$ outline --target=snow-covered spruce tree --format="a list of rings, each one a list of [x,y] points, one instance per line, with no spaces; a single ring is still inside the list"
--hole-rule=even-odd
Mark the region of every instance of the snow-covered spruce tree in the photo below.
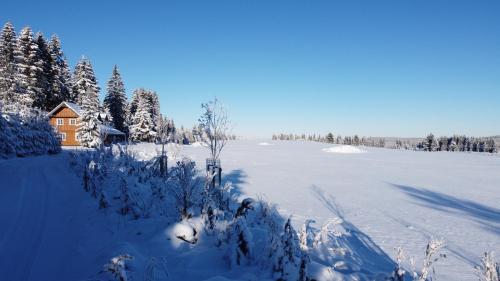
[[[147,91],[147,96],[149,104],[151,115],[152,120],[154,125],[153,130],[157,132],[157,124],[161,114],[160,113],[160,108],[159,99],[157,93],[154,91]]]
[[[425,148],[426,151],[436,151],[437,144],[435,138],[433,134],[431,133],[426,137]]]
[[[93,87],[89,87],[81,98],[81,107],[82,111],[79,120],[79,126],[77,130],[77,138],[83,147],[87,147],[96,148],[101,146],[103,140],[102,140],[100,132],[100,123],[98,119],[99,111],[99,106],[98,93],[94,91]]]
[[[45,39],[41,33],[37,33],[35,37],[35,42],[38,48],[36,62],[39,68],[35,74],[35,88],[37,92],[35,97],[33,97],[33,104],[34,106],[43,110],[48,111],[52,110],[53,108],[49,102],[51,99],[51,87],[54,81],[53,64],[52,57],[50,53],[48,44]]]
[[[109,112],[112,118],[114,127],[119,130],[123,132],[127,133],[128,129],[126,125],[127,103],[127,98],[125,92],[125,87],[117,66],[115,65],[113,69],[111,77],[108,82],[107,87],[107,94],[104,99],[103,105]]]
[[[332,133],[328,133],[326,137],[326,141],[329,143],[334,143],[334,139],[335,140],[333,135]]]
[[[299,280],[299,270],[298,259],[300,251],[297,241],[297,235],[292,226],[290,217],[285,224],[283,233],[281,237],[281,247],[277,248],[275,255],[276,258],[273,270],[274,272],[274,277],[278,280]]]
[[[146,95],[139,95],[137,107],[136,111],[131,121],[131,125],[129,129],[130,136],[129,137],[131,141],[138,142],[151,142],[155,140],[156,134],[154,130],[154,125],[150,111],[148,99],[147,99]]]
[[[3,103],[3,108],[4,112],[16,112],[19,107],[15,105],[17,101],[20,90],[18,75],[18,63],[19,55],[17,45],[16,34],[13,25],[8,21],[3,28],[0,37],[0,99]]]
[[[128,110],[129,118],[131,121],[136,112],[140,97],[144,94],[145,90],[146,89],[140,88],[133,91],[132,98],[128,106]]]
[[[83,101],[87,96],[88,93],[99,93],[100,89],[97,84],[97,81],[94,72],[93,68],[89,60],[84,57],[82,58],[75,67],[72,84],[73,88],[72,93],[70,100],[79,104],[79,105],[83,105]]]
[[[35,103],[35,99],[43,99],[39,97],[40,93],[43,93],[42,89],[38,88],[37,79],[38,74],[41,70],[41,64],[37,45],[35,41],[30,27],[25,27],[21,32],[17,41],[16,59],[17,63],[17,75],[16,77],[19,84],[18,92],[14,99],[22,112],[27,108],[31,108]]]
[[[60,41],[57,35],[53,35],[49,43],[49,50],[52,61],[52,76],[50,88],[50,92],[49,97],[47,103],[47,107],[51,109],[55,108],[59,104],[64,101],[70,101],[71,97],[71,92],[72,88],[71,81],[71,75],[67,61],[62,51]]]

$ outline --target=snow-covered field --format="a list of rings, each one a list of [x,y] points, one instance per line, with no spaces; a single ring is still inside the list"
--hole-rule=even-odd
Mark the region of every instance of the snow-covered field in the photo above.
[[[269,141],[264,145],[258,141],[231,141],[222,155],[223,174],[239,188],[243,194],[250,196],[262,196],[267,200],[278,204],[281,213],[286,216],[291,215],[297,230],[306,218],[314,219],[318,226],[342,212],[346,220],[366,238],[371,240],[394,260],[396,247],[401,246],[407,257],[415,256],[416,266],[420,266],[425,250],[426,243],[432,238],[445,238],[447,258],[438,262],[436,266],[437,275],[440,280],[475,280],[473,267],[477,264],[484,251],[494,251],[500,255],[500,156],[472,153],[420,152],[360,147],[366,153],[360,153],[358,148],[340,147],[336,149],[332,145],[310,142]],[[207,154],[206,149],[199,146],[184,146],[180,153],[191,156],[202,167]],[[384,255],[373,248],[373,253],[361,253],[366,259],[361,263],[378,263],[383,265]]]
[[[418,152],[360,147],[334,146],[315,142],[259,141],[230,141],[222,155],[223,179],[231,181],[243,196],[260,197],[277,204],[283,217],[291,216],[296,229],[300,228],[306,219],[315,219],[314,227],[318,228],[326,221],[339,216],[343,218],[348,250],[352,251],[347,265],[337,264],[338,278],[354,272],[390,272],[394,267],[395,247],[402,246],[407,258],[415,256],[417,270],[420,266],[426,244],[430,238],[442,238],[446,240],[446,258],[435,265],[438,280],[476,280],[473,269],[484,251],[495,251],[500,255],[500,155],[465,153]],[[256,280],[252,272],[223,268],[220,253],[209,248],[198,248],[178,243],[170,236],[186,232],[186,228],[165,218],[153,218],[145,220],[130,220],[105,210],[98,210],[96,200],[82,190],[81,180],[71,168],[68,151],[58,155],[0,160],[0,275],[7,280],[106,280],[100,272],[103,266],[111,257],[125,253],[131,254],[139,264],[148,264],[147,260],[155,256],[157,265],[165,260],[171,281],[180,276],[185,280],[204,280],[212,276],[222,276],[210,280],[229,280],[233,278]],[[186,146],[170,147],[171,161],[185,155],[193,158],[202,173],[208,152],[201,144]],[[156,148],[151,144],[139,144],[132,148],[138,158],[148,159],[156,155]],[[142,280],[143,268],[131,267],[137,280]],[[311,259],[324,265],[327,258],[317,256]]]

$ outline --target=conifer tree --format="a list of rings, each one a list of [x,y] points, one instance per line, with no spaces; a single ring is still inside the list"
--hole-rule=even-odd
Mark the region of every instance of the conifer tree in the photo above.
[[[19,100],[20,104],[27,107],[30,107],[34,105],[39,105],[34,101],[39,99],[39,93],[42,92],[38,87],[37,82],[37,76],[40,71],[39,53],[37,44],[35,42],[33,33],[30,27],[24,27],[22,30],[17,41],[17,51],[18,55],[17,60],[18,64],[17,68],[18,74],[18,80],[21,92],[20,91]]]
[[[154,130],[154,126],[149,106],[149,102],[147,96],[144,94],[138,96],[138,102],[136,111],[131,121],[130,132],[130,140],[132,141],[139,142],[143,141],[148,142],[153,141],[156,136],[156,132]]]
[[[81,109],[82,109],[80,118],[79,123],[79,127],[77,131],[77,138],[83,147],[91,147],[95,148],[100,146],[102,142],[100,134],[100,123],[98,118],[99,112],[99,106],[98,93],[88,89],[82,99]]]
[[[72,94],[71,101],[78,103],[79,105],[83,105],[83,98],[89,93],[99,93],[100,89],[97,84],[97,81],[91,64],[89,60],[84,57],[83,56],[79,63],[76,65],[73,77],[73,83],[72,81],[73,89]]]
[[[107,94],[104,100],[104,106],[109,112],[113,120],[115,128],[123,132],[127,131],[126,121],[127,107],[127,103],[124,84],[116,64],[113,69],[112,76],[108,82],[107,89]]]
[[[13,25],[8,21],[3,28],[0,37],[0,100],[4,105],[3,110],[6,112],[13,111],[12,104],[17,100],[17,96],[20,92],[20,88],[18,83],[17,64],[18,51],[17,48],[16,34]]]
[[[70,101],[72,88],[71,81],[71,75],[67,61],[63,53],[61,48],[61,44],[59,38],[55,35],[53,35],[49,43],[49,51],[51,56],[52,64],[52,79],[50,87],[50,91],[48,103],[48,108],[53,108],[63,101]]]
[[[77,132],[77,137],[83,147],[97,147],[102,144],[102,140],[100,134],[99,107],[100,109],[99,96],[99,88],[97,84],[91,64],[87,59],[83,58],[79,63],[75,71],[75,93],[78,93],[78,100],[82,110],[79,122],[80,125]]]
[[[45,39],[41,33],[37,33],[35,37],[35,42],[37,45],[37,54],[35,63],[38,67],[35,73],[35,91],[36,89],[35,97],[33,97],[34,106],[41,109],[48,111],[52,110],[53,108],[49,102],[51,98],[51,86],[54,80],[53,69],[53,63],[48,44]]]

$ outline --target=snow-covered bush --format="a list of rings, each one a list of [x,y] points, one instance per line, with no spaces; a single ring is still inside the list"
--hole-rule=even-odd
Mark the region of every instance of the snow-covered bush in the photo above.
[[[284,227],[284,231],[281,237],[281,247],[278,247],[274,255],[275,259],[273,271],[274,271],[274,277],[278,280],[299,280],[299,259],[301,255],[300,248],[299,248],[297,235],[293,228],[291,224],[291,220],[288,219]]]
[[[402,263],[405,257],[404,254],[403,250],[401,247],[397,247],[396,249],[397,251],[396,266],[393,272],[391,277],[388,279],[391,281],[404,281],[404,279],[406,272],[402,267]]]
[[[126,261],[131,259],[132,261],[133,257],[127,254],[123,254],[112,258],[108,263],[104,265],[104,271],[110,273],[115,279],[116,280],[123,281],[127,281],[127,272]]]
[[[476,267],[476,272],[479,281],[500,281],[500,263],[497,263],[494,258],[493,253],[489,252],[485,252],[483,257],[481,259],[481,265]]]
[[[15,114],[2,114],[0,111],[0,158],[6,158],[15,156],[24,157],[33,155],[54,154],[60,152],[60,142],[54,130],[50,125],[46,117],[39,110],[30,110],[22,116]]]
[[[247,225],[244,216],[239,218],[235,219],[233,223],[229,227],[227,240],[228,244],[229,254],[228,252],[229,259],[231,266],[247,264],[251,262],[252,250],[253,247],[252,242],[252,235]]]
[[[443,240],[435,239],[429,241],[426,247],[426,250],[422,268],[418,273],[415,267],[414,257],[410,257],[411,271],[411,276],[413,281],[425,281],[434,280],[432,275],[434,275],[435,271],[433,267],[434,263],[443,258],[446,258],[446,254],[439,253],[445,244]],[[401,265],[405,258],[402,248],[398,247],[397,250],[397,264],[395,269],[392,274],[388,279],[392,281],[396,281],[405,280],[406,272]]]
[[[415,281],[427,281],[431,274],[435,272],[433,268],[433,264],[442,258],[446,258],[445,254],[440,253],[441,248],[445,245],[443,240],[431,240],[427,245],[422,270],[418,273],[414,272],[413,276]]]
[[[197,176],[197,172],[195,162],[188,158],[184,158],[177,162],[176,165],[171,172],[172,177],[175,182],[172,189],[176,200],[175,206],[177,207],[180,214],[181,219],[190,218],[193,214],[193,207],[201,202],[201,194],[202,192],[199,177]]]
[[[96,150],[87,150],[75,152],[71,152],[71,165],[82,180],[82,186],[95,200],[100,209],[110,209],[112,214],[117,214],[134,219],[158,216],[167,217],[175,221],[179,220],[178,200],[182,200],[179,187],[179,183],[174,176],[180,174],[172,172],[177,168],[172,167],[169,178],[165,178],[156,173],[156,165],[153,160],[146,161],[138,160],[130,153],[126,146],[118,145],[113,145],[109,147],[102,147]],[[201,187],[197,187],[187,180],[183,178],[183,184],[187,184],[188,204],[186,209],[188,213],[194,216],[200,214],[200,201]],[[192,180],[196,181],[194,163],[190,163],[193,170],[184,170],[184,176],[188,172],[193,174]]]

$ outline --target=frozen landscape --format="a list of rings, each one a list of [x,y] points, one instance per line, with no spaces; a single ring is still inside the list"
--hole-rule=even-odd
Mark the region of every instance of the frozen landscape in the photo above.
[[[500,281],[500,47],[500,1],[177,1],[42,1],[3,1],[0,11],[0,168],[0,281],[460,281]]]
[[[267,141],[265,145],[258,141],[230,141],[221,157],[223,180],[232,182],[241,199],[248,197],[261,198],[276,204],[283,218],[291,217],[296,230],[308,219],[313,219],[312,228],[319,228],[327,221],[338,217],[344,221],[337,225],[339,236],[337,243],[348,252],[343,255],[328,253],[311,255],[312,268],[319,280],[381,280],[393,270],[396,257],[396,247],[402,247],[407,258],[403,263],[404,268],[410,268],[409,258],[414,255],[416,267],[420,268],[427,243],[431,238],[443,238],[447,244],[442,251],[447,257],[438,261],[434,267],[438,280],[475,280],[474,266],[479,265],[483,251],[500,251],[500,215],[498,189],[500,182],[500,156],[475,153],[432,153],[361,147],[363,154],[351,147],[311,142]],[[142,280],[145,269],[141,267],[153,257],[161,261],[166,273],[156,268],[161,280],[213,280],[260,280],[255,267],[241,267],[235,271],[227,269],[218,248],[203,246],[192,246],[175,238],[175,232],[185,232],[182,225],[177,225],[167,217],[133,220],[97,209],[95,201],[81,189],[81,180],[69,166],[70,151],[66,150],[59,155],[0,161],[0,175],[3,179],[0,200],[1,222],[5,231],[0,232],[0,273],[12,280],[54,280],[62,277],[66,280],[101,280],[100,268],[113,256],[127,253],[135,258],[130,263],[132,280]],[[183,146],[169,145],[170,161],[180,159],[182,155],[192,157],[202,168],[208,152],[201,144]],[[152,144],[138,144],[132,148],[138,158],[147,159],[156,156],[159,149]]]
[[[474,280],[473,267],[479,263],[479,258],[485,250],[500,253],[500,160],[499,154],[455,153],[442,152],[432,153],[360,147],[367,153],[360,153],[357,147],[332,146],[340,153],[331,153],[331,145],[321,143],[284,141],[269,142],[270,146],[262,146],[256,141],[238,141],[230,143],[222,157],[225,178],[233,182],[246,195],[263,197],[270,201],[278,204],[280,212],[285,216],[291,216],[298,230],[305,219],[315,219],[317,226],[340,214],[355,229],[353,235],[358,235],[367,242],[373,242],[373,248],[363,249],[363,245],[352,245],[360,248],[360,267],[372,263],[390,270],[385,254],[395,260],[395,247],[401,246],[408,257],[415,256],[417,265],[421,263],[427,242],[432,238],[443,238],[446,242],[445,250],[447,257],[436,265],[437,277],[441,280]],[[206,150],[198,147],[187,146],[182,148],[182,153],[192,156],[201,166],[206,156]]]

